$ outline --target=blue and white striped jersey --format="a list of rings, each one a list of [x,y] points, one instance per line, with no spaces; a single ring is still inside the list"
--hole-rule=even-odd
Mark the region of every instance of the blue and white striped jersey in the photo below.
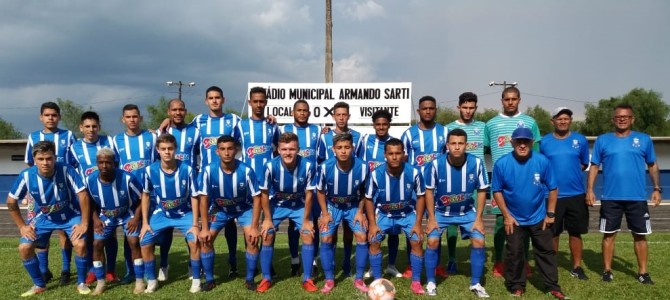
[[[299,144],[299,155],[306,158],[315,163],[316,163],[317,159],[317,150],[321,135],[321,126],[314,124],[310,124],[305,127],[300,127],[293,124],[286,124],[280,128],[280,133],[288,132],[292,132],[298,136]]]
[[[240,121],[239,116],[231,113],[227,113],[220,117],[213,117],[207,114],[201,114],[195,117],[191,123],[195,125],[198,128],[201,140],[199,145],[200,161],[199,165],[201,168],[219,160],[219,158],[216,153],[217,143],[218,136],[227,135],[233,136],[235,129]]]
[[[474,191],[488,188],[489,184],[483,160],[472,154],[466,153],[466,159],[465,164],[458,168],[453,166],[448,162],[447,155],[440,156],[424,169],[425,188],[434,190],[435,214],[446,216],[461,216],[475,209],[473,195]]]
[[[331,204],[339,208],[348,208],[357,206],[362,197],[362,193],[368,173],[368,167],[364,161],[359,158],[354,157],[351,169],[347,170],[341,170],[337,164],[337,158],[333,157],[319,165],[315,181],[316,188],[320,191],[324,192],[326,196],[326,200]]]
[[[218,162],[206,166],[200,173],[198,182],[199,186],[198,190],[200,195],[207,195],[211,205],[215,205],[217,210],[225,212],[227,214],[236,214],[253,208],[253,197],[260,194],[256,176],[254,170],[247,165],[236,160],[236,167],[233,173],[225,173]]]
[[[31,211],[27,214],[32,221],[44,218],[57,222],[67,221],[74,216],[80,215],[77,193],[85,189],[85,186],[81,177],[72,166],[61,163],[56,163],[54,174],[49,178],[39,175],[37,167],[35,166],[24,169],[18,176],[10,190],[8,196],[18,201],[25,198],[29,193],[33,200]]]
[[[57,161],[58,162],[74,165],[75,163],[70,152],[70,147],[75,141],[75,135],[71,130],[59,129],[53,133],[45,133],[41,130],[32,132],[28,137],[24,161],[27,165],[32,165],[34,164],[32,152],[34,144],[40,141],[52,141],[55,145],[55,153]]]
[[[410,127],[404,132],[401,139],[404,145],[406,154],[408,158],[408,162],[414,166],[418,166],[422,168],[441,155],[446,152],[446,148],[448,129],[442,125],[436,123],[432,129],[425,130],[419,128],[418,124]]]
[[[322,161],[330,158],[334,157],[334,153],[332,149],[333,145],[332,141],[335,134],[336,134],[334,130],[330,130],[328,133],[321,135],[318,146],[317,151],[318,155],[318,159]],[[353,139],[353,144],[354,148],[352,152],[352,156],[355,156],[358,151],[359,141],[361,137],[361,133],[351,129],[347,132],[352,135]]]
[[[76,161],[77,169],[82,177],[90,175],[93,171],[97,170],[97,159],[96,157],[98,150],[107,147],[114,149],[113,139],[108,136],[99,136],[98,140],[93,143],[89,143],[80,138],[71,146],[70,151]],[[118,157],[115,157],[115,161],[118,161]]]
[[[161,162],[159,161],[153,163],[146,168],[144,187],[143,192],[150,194],[154,191],[156,204],[156,210],[154,214],[161,210],[167,218],[179,218],[192,211],[191,201],[191,197],[195,197],[198,195],[196,186],[197,186],[194,170],[187,164],[177,160],[177,165],[176,170],[172,173],[167,173],[161,169]]]
[[[374,170],[377,167],[382,164],[386,163],[386,159],[384,155],[384,151],[385,145],[388,140],[392,138],[389,134],[385,139],[381,140],[374,134],[367,134],[360,140],[358,148],[357,156],[367,163],[370,171]]]
[[[274,149],[277,147],[279,132],[276,124],[270,124],[265,120],[244,119],[240,121],[235,131],[235,138],[239,140],[241,145],[243,162],[250,166],[256,173],[258,181],[263,175],[264,164],[273,158]]]
[[[134,216],[134,211],[141,200],[142,186],[138,179],[130,173],[116,168],[115,173],[115,177],[113,181],[108,183],[103,183],[100,179],[100,172],[96,171],[84,179],[85,183],[92,198],[92,200],[100,209],[99,216],[106,226],[122,225],[127,215]]]
[[[294,208],[304,207],[305,193],[307,189],[314,190],[314,176],[316,172],[316,168],[314,163],[298,155],[296,165],[294,169],[290,170],[285,167],[280,156],[274,158],[266,164],[264,175],[259,185],[260,189],[268,191],[271,205],[281,207],[296,207]]]
[[[423,177],[419,169],[414,167],[408,163],[404,163],[402,173],[397,177],[393,176],[388,173],[386,164],[381,165],[371,172],[366,184],[366,188],[365,197],[372,200],[375,205],[377,214],[384,214],[390,217],[404,217],[405,215],[414,211],[415,207],[416,196],[420,196],[425,194],[425,189]]]
[[[177,142],[177,148],[175,152],[175,158],[190,165],[194,170],[198,167],[196,159],[198,149],[198,145],[200,145],[200,133],[197,127],[192,123],[191,123],[179,128],[171,126],[167,128],[166,132],[173,135]],[[159,130],[156,135],[160,136],[161,132]]]
[[[141,133],[135,136],[131,136],[124,132],[119,134],[114,137],[114,146],[118,156],[119,156],[119,169],[132,173],[138,180],[142,181],[144,176],[144,169],[156,160],[158,156],[155,148],[156,144],[156,136],[147,130],[143,130]]]

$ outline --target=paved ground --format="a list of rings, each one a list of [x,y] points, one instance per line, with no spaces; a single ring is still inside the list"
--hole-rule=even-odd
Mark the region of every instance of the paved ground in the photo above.
[[[662,205],[655,208],[650,208],[650,212],[652,223],[652,227],[653,231],[663,231],[667,232],[670,231],[670,205]],[[18,231],[8,214],[7,210],[3,208],[0,212],[0,237],[18,237]],[[598,229],[599,205],[590,209],[590,232],[597,232]],[[492,229],[494,224],[494,217],[489,215],[485,217],[487,231]],[[287,222],[283,222],[280,226],[280,231],[286,231]],[[626,229],[625,224],[621,226],[624,230]]]

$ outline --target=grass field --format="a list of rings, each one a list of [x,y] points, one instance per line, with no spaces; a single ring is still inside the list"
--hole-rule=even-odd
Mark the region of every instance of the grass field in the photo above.
[[[649,237],[649,271],[656,284],[650,287],[636,282],[637,267],[630,234],[620,234],[617,242],[613,268],[615,279],[610,283],[601,282],[599,277],[602,267],[600,252],[600,234],[592,233],[585,236],[584,268],[590,279],[583,282],[569,276],[568,269],[571,265],[567,244],[567,236],[563,236],[558,256],[560,283],[565,293],[573,299],[670,299],[669,281],[670,275],[670,233],[655,233]],[[284,236],[280,236],[276,244],[274,264],[279,274],[271,290],[264,294],[254,293],[243,289],[243,278],[231,280],[222,275],[228,273],[226,248],[224,238],[217,240],[216,274],[218,286],[213,291],[194,295],[189,293],[190,281],[186,279],[186,248],[180,238],[175,238],[170,263],[169,281],[159,284],[159,288],[154,294],[137,296],[146,299],[177,299],[181,297],[192,299],[214,298],[219,299],[365,299],[364,295],[353,288],[353,280],[336,274],[337,287],[330,295],[305,293],[300,287],[299,277],[290,277],[288,247]],[[3,258],[0,262],[0,299],[15,299],[32,285],[28,276],[19,259],[16,249],[18,238],[0,238],[0,253]],[[457,252],[459,273],[442,281],[438,281],[438,299],[467,299],[476,297],[468,291],[469,281],[469,254],[466,241],[460,241]],[[82,299],[75,291],[75,284],[63,288],[57,285],[60,272],[60,250],[50,253],[50,268],[56,277],[48,285],[49,291],[33,298],[42,299]],[[492,254],[490,246],[487,255],[487,272],[483,283],[492,298],[510,298],[504,287],[502,278],[492,278],[490,258]],[[123,299],[136,296],[132,295],[132,285],[112,285],[99,299]],[[523,298],[530,299],[547,298],[542,291],[543,287],[539,274],[535,273],[529,280],[526,293]],[[397,299],[413,299],[424,298],[412,295],[409,289],[409,279],[392,278],[398,292]],[[241,238],[238,250],[238,268],[243,275],[245,268],[243,246]],[[398,266],[399,270],[406,265],[404,250],[400,250]],[[121,248],[117,267],[121,277],[124,271]],[[323,275],[314,278],[320,287],[323,283]],[[341,262],[342,249],[338,249],[337,263]],[[57,249],[56,239],[52,239],[52,249]],[[489,237],[487,244],[492,246],[492,241]],[[447,252],[443,249],[443,262]]]

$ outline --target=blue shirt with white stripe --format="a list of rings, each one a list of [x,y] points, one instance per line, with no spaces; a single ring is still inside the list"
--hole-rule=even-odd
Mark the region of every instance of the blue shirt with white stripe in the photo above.
[[[484,161],[472,154],[466,153],[465,161],[462,166],[456,167],[449,163],[447,155],[440,156],[424,169],[426,189],[430,189],[434,190],[435,215],[452,216],[461,216],[466,214],[471,211],[476,210],[474,206],[475,202],[473,195],[474,191],[485,189],[489,187],[486,171],[484,167]]]
[[[448,129],[441,124],[435,123],[434,127],[430,129],[421,129],[418,124],[412,126],[404,132],[401,139],[404,145],[405,154],[407,155],[409,164],[423,168],[446,151],[445,144],[446,146]]]
[[[134,211],[141,200],[142,186],[138,179],[130,173],[116,168],[113,181],[105,183],[100,180],[100,171],[95,171],[84,180],[92,199],[100,209],[99,216],[106,226],[122,225],[127,216],[134,217]]]
[[[366,184],[365,198],[372,200],[375,206],[377,214],[383,214],[390,218],[395,218],[404,217],[408,214],[415,211],[415,206],[416,196],[420,196],[425,194],[425,186],[423,176],[419,169],[407,163],[404,163],[402,173],[397,177],[388,173],[386,164],[381,165],[371,172]]]
[[[326,200],[331,204],[341,209],[357,207],[361,198],[363,189],[368,173],[368,167],[364,161],[356,157],[352,158],[352,164],[350,170],[341,170],[337,163],[337,158],[333,157],[319,165],[316,177],[316,188],[320,191],[324,192],[326,196]]]
[[[383,139],[379,139],[376,134],[367,134],[360,140],[358,148],[357,156],[367,163],[370,172],[380,165],[385,163],[386,159],[384,155],[384,151],[385,145],[388,140],[392,138],[389,134]]]
[[[145,181],[143,185],[143,192],[149,194],[153,191],[155,193],[156,209],[155,213],[159,211],[169,218],[179,218],[192,211],[191,201],[191,197],[196,197],[198,194],[196,186],[197,186],[194,170],[189,165],[176,159],[176,169],[171,173],[166,173],[161,167],[161,161],[156,161],[146,168]]]
[[[317,150],[321,135],[321,126],[314,124],[309,124],[304,127],[298,126],[294,124],[287,124],[279,128],[281,133],[287,132],[291,132],[297,135],[299,142],[299,155],[306,158],[315,163],[316,163],[317,159]]]
[[[200,144],[200,134],[198,128],[192,123],[179,127],[169,126],[165,132],[174,136],[176,140],[177,144],[175,151],[175,158],[190,165],[192,168],[197,169],[197,164],[196,157],[198,152],[198,148]],[[160,136],[161,132],[159,130],[156,135]]]
[[[199,176],[199,194],[208,196],[210,205],[215,205],[218,211],[222,211],[228,214],[236,214],[253,208],[253,197],[259,195],[260,191],[257,182],[257,178],[252,168],[242,162],[235,160],[236,167],[232,173],[225,172],[221,167],[219,162],[210,164],[203,169]]]
[[[290,170],[284,166],[281,156],[275,157],[266,164],[264,175],[259,183],[260,189],[268,191],[271,204],[278,207],[286,207],[297,208],[304,207],[305,193],[307,189],[314,190],[313,180],[316,172],[316,168],[314,163],[298,155],[296,158],[296,164],[293,170]]]
[[[143,130],[137,135],[129,135],[125,132],[119,134],[114,137],[114,145],[116,152],[119,157],[119,169],[132,173],[138,180],[143,181],[144,169],[156,160],[157,154],[155,149],[156,143],[156,136],[147,130]]]
[[[269,124],[266,119],[260,120],[246,119],[239,122],[234,135],[240,142],[242,150],[242,161],[254,170],[258,176],[258,181],[263,175],[263,169],[266,163],[273,158],[274,150],[277,146],[279,134],[276,124]]]
[[[108,136],[100,136],[96,142],[87,142],[83,139],[79,139],[71,146],[70,150],[77,164],[77,169],[83,178],[84,177],[90,175],[93,171],[97,170],[97,160],[96,156],[99,149],[106,147],[114,149],[114,146],[112,138]],[[118,162],[118,156],[114,160]]]
[[[46,218],[55,222],[62,222],[70,220],[72,217],[80,215],[78,208],[78,200],[77,193],[84,190],[85,186],[81,177],[72,166],[61,163],[55,163],[54,174],[50,177],[45,177],[39,174],[37,166],[35,166],[24,169],[18,176],[10,190],[8,196],[18,201],[25,198],[29,193],[33,200],[32,211],[28,213],[31,217],[28,219],[37,220],[40,218]]]
[[[216,142],[219,136],[226,135],[233,136],[235,129],[240,121],[240,119],[237,115],[230,113],[226,113],[219,117],[213,117],[207,114],[201,114],[195,117],[191,123],[194,124],[199,131],[200,137],[200,144],[199,148],[200,158],[200,163],[199,165],[201,168],[219,160],[219,158],[216,153],[217,146]]]
[[[55,148],[56,161],[59,162],[74,165],[75,163],[70,152],[70,147],[75,141],[75,136],[72,131],[63,129],[57,129],[56,132],[50,133],[52,132],[45,133],[41,130],[32,132],[28,137],[24,161],[27,164],[32,166],[34,164],[32,151],[34,144],[40,141],[50,141],[54,142]]]
[[[338,134],[334,130],[330,130],[328,133],[321,135],[319,142],[317,151],[318,155],[318,160],[323,161],[335,156],[332,149],[333,145],[332,141],[334,136],[334,135]],[[358,150],[359,141],[362,134],[354,130],[350,129],[346,132],[351,134],[353,138],[354,151],[352,151],[352,157],[356,154]]]

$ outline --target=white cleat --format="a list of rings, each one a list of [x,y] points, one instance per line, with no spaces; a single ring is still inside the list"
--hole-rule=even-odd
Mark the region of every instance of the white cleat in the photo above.
[[[160,269],[159,270],[157,278],[158,281],[164,281],[168,280],[168,274],[169,266],[165,267],[158,268]]]
[[[148,280],[146,290],[145,288],[144,293],[152,293],[156,291],[157,287],[157,280]]]
[[[428,282],[426,286],[426,295],[431,296],[435,296],[437,295],[436,288],[436,284],[433,282]]]
[[[472,291],[476,295],[481,298],[488,298],[490,297],[488,293],[486,292],[485,288],[478,283],[469,287],[470,291]]]

